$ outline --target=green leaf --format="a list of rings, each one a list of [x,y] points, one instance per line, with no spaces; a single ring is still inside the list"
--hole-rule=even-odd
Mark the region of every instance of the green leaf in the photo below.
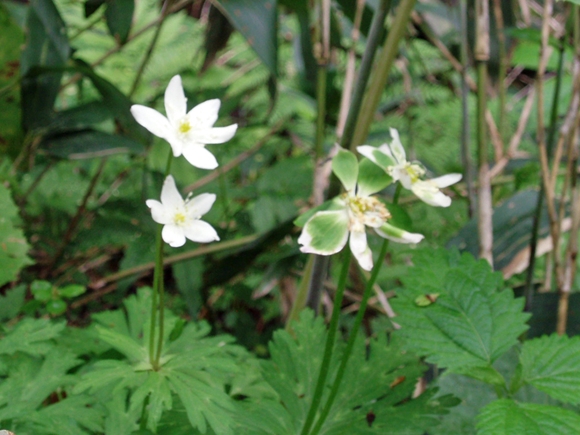
[[[48,302],[53,296],[53,292],[52,294],[53,287],[51,283],[47,281],[43,280],[36,280],[32,282],[30,289],[33,295],[36,300],[43,302]]]
[[[26,44],[21,57],[22,91],[22,100],[23,122],[27,129],[44,126],[48,123],[52,115],[54,103],[60,87],[62,72],[54,72],[42,75],[27,76],[33,67],[43,66],[52,67],[65,65],[69,57],[70,51],[65,24],[55,6],[51,0],[35,0],[30,3],[26,24],[28,32]]]
[[[400,341],[396,339],[387,345],[386,339],[372,340],[367,348],[362,337],[356,343],[335,402],[320,432],[333,435],[386,433],[391,434],[422,435],[428,428],[437,424],[437,415],[446,412],[445,408],[456,405],[457,401],[448,397],[432,398],[436,390],[429,390],[416,399],[411,399],[416,381],[426,368],[417,358],[405,350]],[[278,398],[250,398],[240,404],[240,414],[236,416],[236,435],[263,435],[267,434],[288,435],[299,433],[311,402],[321,361],[327,331],[320,317],[315,317],[311,311],[306,310],[301,314],[299,322],[293,324],[293,334],[281,330],[276,332],[270,346],[271,360],[262,363],[264,377]],[[330,368],[329,383],[337,369],[343,342],[335,350],[337,356],[333,361]],[[366,417],[372,413],[375,419],[370,427]],[[331,388],[329,384],[325,390],[325,397]]]
[[[358,187],[359,191],[356,193],[362,196],[367,196],[380,191],[392,183],[392,178],[382,169],[368,159],[364,158],[359,163]]]
[[[84,5],[84,14],[85,18],[89,18],[92,14],[98,10],[100,6],[104,5],[106,0],[85,0]]]
[[[71,284],[64,287],[58,288],[58,292],[62,297],[67,298],[73,298],[78,296],[86,292],[86,287],[81,285],[75,284]]]
[[[570,410],[554,406],[525,403],[519,403],[509,399],[500,399],[491,403],[484,408],[478,417],[477,426],[479,435],[512,435],[516,434],[535,435],[576,435],[580,426],[580,415]]]
[[[14,224],[18,216],[18,210],[11,197],[10,192],[3,184],[0,184],[0,210],[2,210],[0,217],[0,286],[1,286],[16,279],[21,269],[25,266],[33,263],[27,255],[29,246],[22,230],[16,228]]]
[[[13,318],[17,315],[24,304],[26,292],[26,286],[22,284],[7,290],[4,296],[0,295],[0,321],[8,320]]]
[[[74,131],[85,130],[89,128],[102,123],[112,118],[111,112],[103,102],[99,101],[95,101],[77,106],[69,109],[56,112],[47,128],[49,135]]]
[[[398,296],[393,302],[393,308],[399,315],[396,320],[401,326],[399,333],[408,338],[410,349],[422,355],[426,355],[428,361],[450,370],[465,374],[469,372],[469,367],[489,367],[504,353],[517,343],[518,336],[527,329],[526,321],[530,315],[522,312],[524,299],[515,299],[511,290],[502,290],[501,278],[493,272],[485,261],[477,261],[467,253],[459,258],[442,250],[430,251],[428,257],[418,256],[416,266],[404,281],[405,288],[398,292]],[[441,293],[434,303],[426,307],[418,307],[415,303],[415,298],[428,293]]]
[[[146,379],[135,391],[131,397],[131,404],[129,412],[133,411],[136,412],[142,410],[146,399],[149,397],[147,408],[147,425],[151,430],[155,430],[159,422],[164,411],[172,409],[172,397],[168,381],[164,373],[149,371]]]
[[[576,404],[580,403],[580,337],[571,337],[554,335],[529,340],[524,342],[520,356],[521,372],[521,382],[527,383],[561,401]]]
[[[54,156],[74,160],[102,157],[122,153],[143,154],[144,148],[141,144],[130,139],[119,135],[115,135],[93,130],[85,130],[87,131],[74,132],[47,138],[42,141],[41,148],[47,153]]]
[[[332,170],[342,183],[346,190],[354,193],[359,171],[357,157],[349,151],[342,149],[341,148],[332,160]]]
[[[305,224],[300,241],[308,250],[325,255],[329,255],[338,252],[345,246],[348,236],[348,215],[343,209],[336,211],[324,211],[318,212]]]
[[[52,339],[57,338],[65,326],[63,323],[54,323],[47,319],[36,319],[26,318],[21,321],[0,340],[0,354],[13,354],[16,352],[23,352],[34,356],[43,355],[50,351],[54,346]]]
[[[62,314],[66,312],[67,306],[65,302],[61,299],[53,299],[55,300],[50,300],[46,305],[46,309],[48,313],[54,316]]]
[[[264,64],[275,77],[278,73],[277,60],[277,21],[276,0],[218,0],[214,3],[241,34],[242,34]]]
[[[105,16],[108,28],[111,34],[121,46],[127,41],[130,31],[133,18],[134,9],[135,7],[134,0],[106,0],[107,7],[105,12]]]

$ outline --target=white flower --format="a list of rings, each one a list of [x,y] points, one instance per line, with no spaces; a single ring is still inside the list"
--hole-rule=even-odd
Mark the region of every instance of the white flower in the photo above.
[[[237,129],[237,123],[224,127],[212,127],[217,119],[220,106],[220,99],[214,99],[203,102],[187,112],[187,99],[184,94],[180,76],[176,75],[170,81],[165,92],[164,100],[167,117],[153,109],[142,105],[135,105],[131,106],[131,112],[138,123],[155,135],[164,139],[171,145],[174,156],[178,158],[182,153],[191,165],[204,169],[215,169],[218,165],[214,155],[205,148],[205,144],[219,144],[230,140],[234,135]]]
[[[307,221],[298,240],[302,252],[323,255],[331,255],[343,249],[348,239],[351,251],[362,268],[366,270],[371,270],[373,266],[372,252],[368,246],[366,232],[366,227],[373,228],[381,237],[386,238],[402,243],[418,243],[423,239],[423,235],[408,232],[390,225],[387,221],[390,217],[390,213],[382,202],[370,195],[384,188],[391,181],[384,175],[386,183],[376,178],[369,178],[369,171],[359,170],[359,166],[355,156],[351,152],[340,150],[333,160],[333,171],[345,186],[346,192],[332,202],[332,209],[318,212]]]
[[[215,194],[204,193],[192,198],[188,198],[184,201],[177,189],[173,178],[170,174],[164,182],[161,194],[161,202],[151,199],[146,201],[147,206],[151,209],[153,221],[163,225],[162,236],[164,241],[173,247],[179,247],[185,244],[186,238],[198,243],[205,243],[220,240],[213,226],[199,219],[210,210],[216,198]]]
[[[384,144],[377,148],[367,145],[357,147],[358,152],[381,167],[392,177],[393,181],[400,181],[403,187],[410,190],[423,201],[432,206],[448,207],[451,203],[451,199],[440,190],[440,188],[447,187],[457,182],[462,178],[461,174],[450,174],[429,180],[422,180],[425,174],[425,170],[421,164],[417,162],[410,162],[406,160],[406,154],[399,137],[398,131],[391,127],[390,132],[392,139],[391,144]]]

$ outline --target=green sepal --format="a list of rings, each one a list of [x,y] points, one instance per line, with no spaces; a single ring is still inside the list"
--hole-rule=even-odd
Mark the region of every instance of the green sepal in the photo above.
[[[392,178],[382,169],[367,158],[363,158],[359,163],[358,184],[358,190],[357,194],[361,196],[367,196],[380,191],[392,183]]]
[[[303,233],[298,241],[304,243],[304,247],[313,252],[323,255],[330,255],[341,250],[344,246],[348,237],[348,215],[343,211],[324,211],[316,213],[304,226]],[[311,240],[305,239],[305,236]]]
[[[389,156],[381,151],[377,148],[372,153],[373,156],[375,160],[374,161],[375,164],[385,171],[386,171],[388,167],[393,166],[395,166],[395,161]]]
[[[308,210],[295,219],[293,223],[299,227],[303,227],[310,218],[316,213],[320,211],[335,210],[340,209],[344,207],[339,203],[339,197],[334,198],[326,201],[318,206]]]
[[[340,149],[334,157],[332,161],[332,171],[339,179],[347,191],[354,191],[356,184],[359,170],[356,156],[348,150]]]

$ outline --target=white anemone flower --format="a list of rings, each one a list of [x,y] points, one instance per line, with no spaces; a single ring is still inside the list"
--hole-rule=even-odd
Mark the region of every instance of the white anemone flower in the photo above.
[[[215,194],[206,193],[184,200],[178,191],[173,177],[169,175],[164,182],[161,194],[161,202],[151,199],[146,201],[147,206],[151,209],[153,221],[163,225],[162,234],[162,239],[172,247],[179,247],[184,245],[187,239],[200,243],[206,243],[220,240],[213,226],[199,219],[210,210],[216,198]]]
[[[215,169],[218,165],[214,155],[204,147],[208,144],[219,144],[230,140],[234,135],[237,129],[237,123],[224,127],[213,127],[218,117],[218,112],[221,104],[219,99],[214,99],[203,102],[187,112],[187,98],[185,97],[180,76],[176,75],[170,81],[165,92],[164,100],[167,117],[152,108],[140,105],[131,106],[131,112],[138,123],[155,135],[167,141],[171,145],[174,156],[177,157],[183,154],[189,163],[196,167],[204,169]]]
[[[298,240],[302,252],[323,255],[331,255],[342,250],[348,241],[352,253],[362,268],[366,270],[371,270],[373,266],[372,253],[367,242],[366,227],[373,228],[379,236],[401,243],[418,243],[425,237],[421,234],[411,233],[391,225],[387,221],[391,216],[385,205],[372,195],[386,186],[391,180],[381,170],[382,178],[371,171],[361,163],[360,168],[355,156],[348,151],[340,150],[333,160],[333,171],[344,185],[346,192],[334,200],[330,210],[318,211],[305,223],[303,230]]]
[[[398,131],[391,127],[390,132],[392,139],[390,144],[384,144],[377,148],[367,145],[356,147],[360,154],[366,157],[382,168],[392,177],[393,181],[400,181],[403,187],[412,191],[420,199],[431,206],[448,207],[451,203],[451,198],[439,190],[461,181],[462,175],[457,173],[444,175],[444,176],[428,180],[424,180],[425,170],[421,164],[417,162],[410,162],[406,160],[406,154],[399,137]]]

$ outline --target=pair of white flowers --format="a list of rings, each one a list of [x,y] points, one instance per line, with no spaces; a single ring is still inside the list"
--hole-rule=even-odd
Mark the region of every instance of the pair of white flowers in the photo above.
[[[452,200],[439,189],[459,182],[462,174],[450,174],[429,180],[424,180],[425,171],[419,163],[407,161],[405,151],[401,144],[397,130],[391,129],[392,142],[376,148],[368,145],[358,146],[357,151],[367,158],[359,163],[355,155],[342,148],[332,160],[332,170],[342,183],[346,192],[326,205],[327,209],[316,213],[308,219],[298,240],[302,252],[323,255],[331,255],[343,249],[348,239],[351,251],[361,267],[366,270],[371,270],[373,266],[372,253],[367,242],[366,227],[373,228],[379,236],[401,243],[418,243],[425,237],[420,234],[407,232],[388,223],[391,216],[386,206],[378,199],[371,195],[381,190],[392,182],[398,181],[407,189],[411,189],[422,201],[434,206],[448,207]]]
[[[221,127],[213,127],[217,119],[221,100],[214,99],[203,102],[187,112],[187,103],[180,76],[176,75],[170,81],[165,91],[164,100],[167,117],[155,110],[141,105],[132,105],[131,112],[138,123],[155,135],[169,142],[175,157],[183,155],[193,166],[204,169],[214,169],[219,165],[212,153],[204,147],[208,144],[219,144],[231,140],[237,129],[237,124]],[[164,182],[161,194],[161,202],[154,200],[147,200],[146,204],[151,209],[153,220],[163,225],[162,239],[172,247],[178,247],[185,244],[186,238],[196,242],[204,243],[219,240],[217,233],[213,227],[199,218],[210,210],[216,198],[214,194],[206,193],[184,200],[177,189],[173,178],[170,174]]]

